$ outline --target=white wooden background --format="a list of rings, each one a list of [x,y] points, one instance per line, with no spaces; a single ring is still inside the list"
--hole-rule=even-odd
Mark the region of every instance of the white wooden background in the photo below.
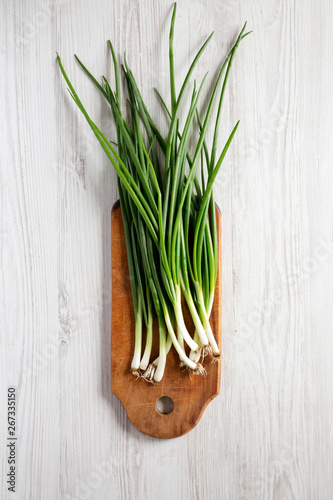
[[[224,113],[224,137],[239,117],[241,123],[215,190],[223,214],[223,363],[220,396],[209,405],[196,429],[176,440],[158,440],[142,435],[129,423],[122,405],[110,392],[110,210],[117,197],[115,175],[68,93],[55,61],[58,51],[83,100],[96,121],[112,134],[110,112],[73,59],[76,52],[96,75],[111,74],[111,61],[106,42],[111,37],[119,57],[125,52],[157,122],[166,123],[151,89],[156,84],[168,98],[167,40],[172,1],[5,0],[1,2],[0,79],[1,132],[0,137],[1,177],[1,300],[0,372],[1,498],[29,500],[122,499],[330,500],[333,496],[333,393],[332,389],[333,369],[333,204],[332,200],[333,68],[333,4],[328,0],[217,0],[213,2],[180,0],[175,32],[177,81],[181,82],[186,67],[205,37],[215,28],[214,40],[198,65],[197,76],[216,69],[245,19],[254,33],[243,42],[233,67]],[[17,386],[17,493],[8,495],[6,484],[6,396],[8,384]]]

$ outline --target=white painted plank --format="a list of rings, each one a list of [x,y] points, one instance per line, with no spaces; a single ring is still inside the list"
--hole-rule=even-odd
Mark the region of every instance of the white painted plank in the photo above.
[[[72,57],[76,52],[95,74],[111,73],[111,61],[106,42],[110,37],[119,56],[125,53],[157,122],[164,124],[166,119],[151,89],[155,85],[168,98],[167,40],[172,2],[61,0],[41,3],[29,0],[2,3],[0,107],[3,120],[0,137],[1,181],[0,241],[1,245],[0,301],[1,307],[0,365],[1,383],[1,499],[117,499],[146,498],[247,499],[331,499],[333,494],[332,434],[333,402],[331,383],[333,372],[332,301],[333,297],[332,170],[332,68],[333,36],[330,27],[333,6],[329,0],[318,2],[233,0],[208,2],[184,0],[179,2],[175,38],[177,50],[176,73],[178,88],[193,55],[208,34],[215,28],[213,43],[198,65],[197,78],[210,68],[210,79],[245,19],[254,33],[242,44],[234,64],[225,101],[223,134],[224,138],[238,118],[242,121],[215,191],[223,215],[223,363],[221,395],[209,405],[200,423],[191,433],[176,440],[160,441],[140,434],[129,423],[121,403],[110,394],[110,210],[117,197],[115,176],[67,92],[56,65],[55,55],[58,51],[89,112],[111,135],[115,132],[103,103]],[[18,469],[16,497],[8,495],[6,480],[6,386],[17,386]]]

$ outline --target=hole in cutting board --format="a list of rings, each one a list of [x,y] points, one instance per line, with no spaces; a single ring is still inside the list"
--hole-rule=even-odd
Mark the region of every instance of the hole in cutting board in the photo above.
[[[158,411],[163,415],[167,415],[171,413],[173,411],[174,407],[174,403],[172,399],[170,397],[166,396],[162,396],[157,400],[156,405]]]

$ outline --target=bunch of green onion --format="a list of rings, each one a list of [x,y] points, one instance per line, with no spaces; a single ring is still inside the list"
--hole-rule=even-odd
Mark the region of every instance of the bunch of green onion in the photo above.
[[[213,303],[218,264],[218,247],[213,184],[238,126],[238,121],[230,134],[221,153],[217,157],[217,145],[223,100],[229,74],[235,54],[240,42],[247,34],[244,25],[235,43],[225,58],[213,86],[202,121],[197,107],[206,76],[197,88],[195,80],[185,124],[180,131],[179,112],[190,85],[191,77],[199,59],[212,38],[213,32],[199,50],[189,68],[178,95],[175,88],[173,39],[176,10],[176,3],[173,9],[169,39],[169,52],[171,105],[169,109],[158,92],[158,96],[169,118],[169,125],[167,137],[162,136],[147,109],[135,79],[124,57],[122,68],[128,96],[129,116],[125,116],[122,109],[120,72],[113,47],[109,41],[114,66],[115,90],[112,90],[108,80],[103,76],[101,85],[75,55],[78,63],[104,97],[110,107],[116,127],[117,137],[116,144],[108,139],[91,119],[73,87],[58,55],[58,63],[68,86],[69,93],[83,114],[117,174],[120,203],[125,232],[127,255],[135,319],[135,348],[131,366],[132,373],[154,383],[161,381],[165,369],[167,354],[173,344],[180,358],[180,365],[186,367],[192,374],[204,374],[205,370],[200,362],[207,354],[218,360],[221,355],[209,321]],[[209,149],[205,137],[215,101],[219,96],[212,145]],[[157,359],[151,360],[153,337],[153,313],[157,316],[159,331],[159,355]],[[182,306],[182,294],[190,313],[195,329],[191,336],[184,322]],[[189,141],[195,143],[194,154],[189,156]],[[143,335],[144,325],[146,331],[145,340]]]

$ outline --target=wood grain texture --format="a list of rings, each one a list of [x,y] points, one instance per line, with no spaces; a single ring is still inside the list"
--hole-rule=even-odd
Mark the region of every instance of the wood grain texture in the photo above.
[[[191,376],[179,366],[179,357],[173,347],[168,355],[164,377],[158,384],[153,385],[142,379],[137,379],[129,372],[134,351],[134,337],[135,323],[127,260],[125,236],[120,207],[118,200],[113,207],[111,221],[112,243],[112,306],[111,329],[111,385],[112,393],[118,397],[124,406],[131,423],[140,431],[150,436],[158,438],[174,438],[184,435],[197,425],[208,403],[219,394],[220,384],[221,366],[220,362],[212,363],[213,357],[208,355],[202,363],[207,373],[205,376]],[[216,220],[218,235],[219,257],[218,276],[216,284],[213,306],[210,321],[219,348],[221,348],[221,305],[222,301],[221,290],[221,223],[220,212],[216,206]],[[160,397],[170,397],[174,404],[173,412],[167,414],[162,414],[158,411],[157,402]],[[195,328],[188,310],[183,300],[183,311],[185,323],[192,337]],[[155,319],[153,336],[154,340],[151,359],[152,362],[158,355],[158,325]]]
[[[175,440],[157,440],[141,434],[131,425],[121,402],[111,394],[110,328],[111,324],[111,207],[118,197],[115,176],[91,132],[71,100],[55,62],[58,51],[87,109],[112,139],[115,135],[109,111],[75,62],[73,54],[77,53],[95,75],[111,74],[111,60],[106,41],[112,39],[118,57],[125,53],[156,121],[163,127],[167,120],[151,89],[155,84],[168,101],[167,41],[172,0],[46,0],[8,0],[0,3],[1,26],[0,41],[0,110],[2,119],[0,142],[0,498],[7,500],[145,499],[248,500],[330,500],[333,496],[333,346],[332,323],[333,283],[333,98],[333,52],[333,2],[306,0],[180,0],[175,30],[177,90],[194,55],[212,29],[215,35],[196,71],[197,80],[209,69],[207,88],[216,69],[245,19],[254,33],[243,41],[233,65],[225,100],[220,147],[238,119],[241,123],[217,181],[215,198],[222,211],[223,270],[221,390],[193,431]],[[10,496],[6,486],[6,386],[16,384],[18,397],[17,416],[17,492]]]

